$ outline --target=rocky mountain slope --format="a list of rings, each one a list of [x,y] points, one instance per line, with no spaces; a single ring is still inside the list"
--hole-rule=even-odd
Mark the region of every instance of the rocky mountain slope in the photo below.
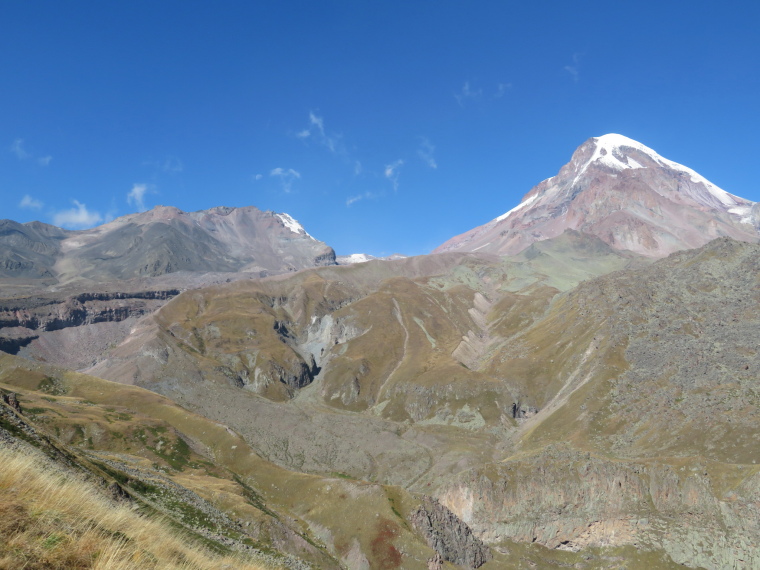
[[[218,207],[209,210],[186,213],[176,208],[159,206],[147,212],[128,215],[90,230],[69,231],[37,222],[21,224],[8,220],[0,221],[0,277],[36,279],[46,283],[92,282],[99,283],[143,277],[155,277],[182,271],[199,272],[244,272],[258,276],[336,263],[333,249],[310,236],[297,221],[288,215],[261,211],[253,207],[237,208]]]
[[[450,251],[475,251],[509,255],[520,252],[533,243],[559,235],[568,228],[597,236],[612,247],[652,257],[662,257],[676,251],[698,247],[717,237],[726,236],[745,241],[757,242],[759,238],[760,212],[754,203],[722,190],[691,169],[664,158],[648,147],[621,135],[610,134],[587,140],[574,153],[569,163],[562,167],[557,175],[542,182],[529,191],[518,206],[489,222],[453,238],[437,248],[434,253]]]
[[[115,504],[126,504],[142,518],[167,520],[195,548],[204,547],[227,558],[215,564],[198,564],[189,568],[263,567],[302,570],[309,568],[404,568],[424,570],[437,560],[437,568],[455,568],[451,561],[469,560],[486,570],[507,566],[506,555],[490,551],[457,516],[440,506],[430,511],[431,499],[413,496],[402,489],[336,474],[320,477],[285,470],[261,458],[231,427],[201,417],[154,393],[14,357],[0,357],[0,456],[19,452],[44,459],[57,480],[78,479],[96,487]],[[27,508],[18,495],[10,506],[0,501],[0,536],[10,545],[28,526],[16,529],[6,515]],[[427,531],[417,529],[427,513],[436,532],[443,533],[449,541],[430,545]],[[525,548],[521,556],[527,563],[556,556],[545,548]],[[144,552],[124,568],[160,568],[142,560]],[[76,567],[89,568],[101,563],[96,554]],[[17,542],[12,556],[25,556]],[[91,528],[109,521],[88,521]],[[79,553],[71,553],[71,559],[83,560]],[[598,561],[610,559],[601,552]]]
[[[538,319],[516,330],[495,350],[508,358],[490,359],[483,371],[504,376],[509,384],[519,386],[526,403],[538,412],[520,421],[512,455],[502,461],[464,471],[438,491],[442,502],[465,519],[488,542],[497,542],[501,537],[540,542],[554,548],[582,549],[589,545],[634,544],[643,549],[664,549],[675,561],[690,567],[720,568],[757,566],[760,553],[755,547],[758,470],[757,442],[758,433],[757,365],[759,246],[720,238],[699,250],[679,253],[643,269],[618,272],[586,282],[552,302]]]
[[[231,283],[179,294],[156,313],[141,320],[122,344],[111,349],[90,373],[144,386],[235,430],[261,455],[282,467],[321,476],[336,472],[433,496],[489,546],[513,552],[515,543],[536,543],[559,552],[587,554],[606,549],[639,549],[665,568],[673,561],[691,567],[721,568],[759,557],[754,545],[755,465],[756,405],[754,393],[758,292],[760,246],[723,239],[651,264],[616,252],[598,238],[574,232],[536,244],[515,259],[459,253],[312,270],[294,275]],[[571,266],[580,273],[573,280],[564,272]]]

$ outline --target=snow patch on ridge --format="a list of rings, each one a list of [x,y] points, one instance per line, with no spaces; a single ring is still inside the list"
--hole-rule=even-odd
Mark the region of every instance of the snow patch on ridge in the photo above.
[[[356,253],[345,256],[341,256],[341,262],[352,264],[357,263],[362,263],[370,261],[376,258],[375,257],[362,253]]]
[[[585,173],[590,165],[594,163],[601,164],[615,171],[645,169],[649,167],[631,157],[625,149],[633,149],[639,151],[658,166],[687,175],[690,183],[679,184],[679,191],[703,206],[722,210],[732,216],[739,223],[754,224],[752,213],[754,202],[731,194],[715,185],[692,169],[663,157],[647,146],[620,134],[611,133],[592,139],[594,146],[593,155],[578,170],[570,186],[574,187]],[[522,213],[537,201],[543,203],[549,202],[560,189],[555,183],[543,191],[529,196],[516,206],[483,226],[476,234],[469,236],[467,242],[518,212]],[[491,244],[487,243],[478,247],[473,252]]]
[[[704,185],[710,196],[714,198],[730,213],[741,217],[742,222],[749,223],[750,219],[748,209],[751,208],[752,203],[729,193],[715,185],[692,169],[663,157],[652,149],[634,140],[619,134],[610,133],[594,139],[596,146],[592,157],[579,172],[574,181],[574,184],[586,170],[590,164],[596,161],[617,170],[629,168],[645,168],[628,156],[626,164],[615,155],[626,156],[619,150],[623,147],[633,148],[648,156],[653,161],[664,167],[687,174],[692,183]],[[704,195],[698,192],[688,192],[692,197],[707,206],[711,205]]]
[[[309,235],[305,230],[301,224],[289,215],[286,213],[281,214],[275,214],[289,230],[294,233],[298,234],[302,234],[312,239],[316,239]]]
[[[533,194],[535,195],[529,197],[523,201],[515,207],[495,219],[494,221],[498,222],[506,218],[513,213],[520,210],[533,202],[538,198],[538,194]]]

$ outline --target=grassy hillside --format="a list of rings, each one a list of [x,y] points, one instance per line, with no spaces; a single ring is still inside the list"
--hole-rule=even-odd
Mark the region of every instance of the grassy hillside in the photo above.
[[[245,570],[259,570],[276,567],[253,562],[242,555],[220,555],[183,536],[166,519],[150,518],[140,514],[131,503],[116,504],[91,484],[78,479],[35,454],[0,447],[0,537],[0,569],[56,569],[87,568],[109,570],[179,568],[187,570],[219,570],[230,567]]]

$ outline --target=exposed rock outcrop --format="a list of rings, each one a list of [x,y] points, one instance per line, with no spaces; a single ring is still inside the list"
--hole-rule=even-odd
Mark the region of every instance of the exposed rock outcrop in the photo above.
[[[74,326],[104,322],[120,321],[130,317],[141,316],[156,309],[167,300],[179,294],[179,289],[170,290],[104,293],[91,292],[64,298],[58,298],[54,296],[0,300],[0,329],[18,327],[39,331],[52,331]],[[161,303],[149,303],[157,300]]]
[[[0,300],[0,350],[12,354],[17,354],[25,347],[31,344],[42,335],[69,328],[104,323],[117,323],[130,318],[137,318],[155,311],[169,299],[180,293],[177,289],[151,291],[123,292],[90,292],[61,298],[53,294],[42,296]]]
[[[21,407],[16,394],[12,392],[10,393],[2,395],[2,400],[17,413],[21,413]]]
[[[490,549],[478,538],[474,535],[468,525],[461,520],[450,510],[441,504],[434,498],[425,496],[420,507],[411,514],[410,519],[416,530],[422,534],[430,547],[434,549],[438,556],[432,558],[429,562],[429,568],[441,568],[440,558],[458,565],[464,565],[470,568],[478,568],[491,559]]]

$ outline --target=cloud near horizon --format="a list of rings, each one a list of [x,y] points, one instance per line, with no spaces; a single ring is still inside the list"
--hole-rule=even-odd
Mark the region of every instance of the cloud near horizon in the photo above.
[[[32,156],[25,150],[24,146],[23,139],[15,139],[9,148],[10,152],[16,155],[19,160],[24,160]]]
[[[97,212],[88,210],[86,205],[76,200],[71,200],[75,207],[70,209],[57,212],[53,216],[53,224],[60,227],[68,229],[85,229],[90,228],[104,222],[103,216]]]
[[[463,106],[467,100],[477,100],[481,98],[483,93],[482,89],[473,89],[471,86],[469,81],[465,81],[461,90],[454,95],[456,99],[460,106]]]
[[[346,206],[349,207],[353,204],[362,200],[369,199],[373,199],[378,198],[382,194],[377,194],[369,191],[365,191],[367,192],[350,197],[346,199]]]
[[[43,202],[30,196],[31,195],[25,194],[19,203],[18,206],[23,209],[29,209],[38,210],[42,208],[44,204]]]
[[[270,177],[274,177],[279,179],[284,193],[290,193],[292,189],[292,185],[294,181],[301,178],[301,176],[299,172],[291,168],[285,169],[278,167],[270,171]]]
[[[499,98],[503,97],[506,93],[507,91],[511,90],[513,86],[512,83],[499,83],[497,87],[497,91],[495,95],[494,94],[494,98]]]

